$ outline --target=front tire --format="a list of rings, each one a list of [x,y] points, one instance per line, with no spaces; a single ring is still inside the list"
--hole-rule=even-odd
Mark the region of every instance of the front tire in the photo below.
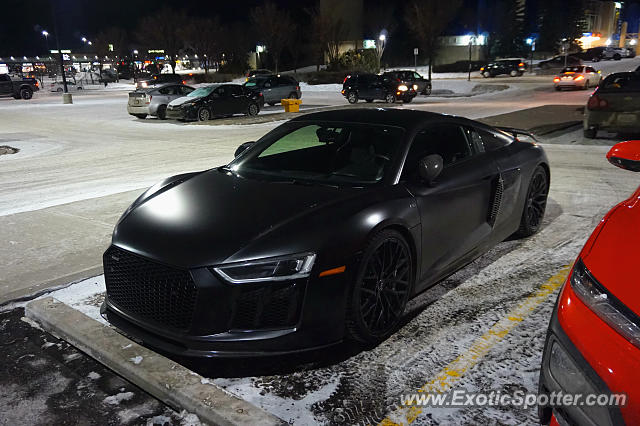
[[[388,93],[385,97],[385,99],[384,99],[386,103],[395,103],[396,99],[395,95],[391,93]]]
[[[538,166],[535,170],[530,180],[524,207],[523,210],[519,230],[515,233],[519,237],[528,237],[538,232],[541,227],[546,207],[549,188],[548,178],[545,170],[542,166]]]
[[[356,279],[350,294],[347,306],[347,319],[346,326],[349,336],[354,340],[367,344],[376,344],[389,337],[400,323],[412,288],[414,277],[412,253],[408,244],[401,234],[393,230],[383,230],[370,238],[359,263]]]
[[[514,70],[511,70],[509,74],[512,77],[517,77],[519,75],[518,71]]]
[[[596,138],[597,134],[597,129],[593,128],[588,128],[590,129],[585,129],[583,132],[584,137],[588,139],[592,139]]]
[[[211,114],[209,110],[207,108],[201,107],[198,111],[197,115],[198,121],[207,121],[211,119]]]
[[[254,116],[258,115],[259,111],[259,108],[257,104],[255,103],[251,103],[248,107],[247,112],[247,116]]]
[[[482,74],[484,78],[488,78],[491,77],[491,73],[488,71],[483,72]]]

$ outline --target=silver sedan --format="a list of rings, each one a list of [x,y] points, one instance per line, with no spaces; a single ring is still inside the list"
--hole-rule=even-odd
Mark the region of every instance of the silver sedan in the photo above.
[[[165,119],[167,105],[173,100],[185,96],[196,89],[185,85],[171,83],[160,86],[137,90],[129,93],[129,98],[127,108],[128,113],[140,119],[145,119],[148,115],[156,116],[160,119]]]

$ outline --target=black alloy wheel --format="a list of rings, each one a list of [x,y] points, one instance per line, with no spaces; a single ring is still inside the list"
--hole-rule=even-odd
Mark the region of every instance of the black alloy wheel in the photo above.
[[[288,99],[298,99],[298,96],[296,92],[292,92],[288,95]]]
[[[347,99],[350,104],[354,104],[358,102],[358,96],[356,92],[352,91],[347,94]]]
[[[375,235],[370,239],[360,262],[355,283],[348,301],[347,324],[347,329],[352,339],[367,344],[375,344],[385,339],[391,335],[401,321],[413,283],[413,266],[411,250],[402,235],[393,230],[384,230]]]
[[[256,116],[259,112],[259,108],[257,104],[253,103],[250,103],[247,110],[247,115],[250,116]]]
[[[206,121],[210,120],[211,116],[211,115],[210,111],[206,108],[203,107],[198,110],[197,118],[198,116],[198,121]]]
[[[532,235],[539,231],[543,220],[546,207],[549,188],[548,178],[546,172],[542,166],[538,166],[535,170],[531,178],[523,211],[520,226],[517,234],[521,237],[527,237]]]
[[[25,100],[27,100],[31,99],[33,95],[33,91],[29,88],[23,88],[20,92],[20,97]]]

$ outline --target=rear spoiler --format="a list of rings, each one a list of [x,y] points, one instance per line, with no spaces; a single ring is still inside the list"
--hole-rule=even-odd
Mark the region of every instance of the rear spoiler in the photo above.
[[[498,127],[496,126],[497,129],[510,134],[515,138],[519,137],[518,136],[518,135],[522,135],[527,136],[531,138],[535,141],[538,142],[537,138],[534,135],[534,134],[526,130],[516,128],[508,127]]]

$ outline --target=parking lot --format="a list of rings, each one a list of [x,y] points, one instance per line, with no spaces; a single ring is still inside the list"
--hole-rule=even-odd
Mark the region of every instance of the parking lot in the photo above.
[[[236,361],[189,362],[187,366],[229,392],[290,423],[366,424],[383,423],[450,424],[537,424],[537,407],[438,407],[406,408],[400,398],[434,386],[447,390],[536,393],[546,329],[556,296],[579,250],[604,213],[638,187],[634,175],[609,165],[604,155],[619,138],[607,133],[594,140],[584,140],[577,118],[591,91],[556,92],[546,76],[531,76],[520,80],[508,78],[434,81],[434,88],[443,92],[391,107],[439,112],[538,130],[553,121],[556,128],[545,129],[539,139],[551,162],[551,184],[547,210],[542,231],[529,239],[508,239],[477,260],[412,300],[400,329],[376,348],[345,344],[303,356],[280,357],[248,363]],[[30,363],[45,358],[50,365],[64,364],[60,388],[34,389],[20,395],[27,401],[38,401],[39,405],[14,405],[22,411],[37,410],[54,424],[65,415],[52,409],[51,401],[86,388],[82,398],[104,409],[104,420],[127,410],[131,417],[119,416],[120,423],[136,424],[143,420],[181,424],[198,422],[187,413],[178,414],[114,375],[110,380],[77,380],[91,373],[111,374],[81,353],[61,343],[44,347],[49,339],[44,331],[26,328],[20,319],[24,305],[14,302],[76,282],[71,287],[51,294],[97,319],[104,285],[101,254],[107,248],[113,226],[128,204],[145,189],[166,176],[228,164],[239,144],[258,139],[285,119],[247,124],[244,116],[198,124],[134,118],[126,113],[127,89],[89,90],[74,95],[74,105],[63,105],[56,94],[38,93],[31,102],[0,99],[0,144],[20,149],[18,153],[0,156],[0,303],[4,303],[3,345],[17,337],[38,341],[19,355],[31,355]],[[348,105],[339,92],[303,87],[303,112]],[[0,371],[0,384],[18,387],[28,367],[8,356],[10,366]],[[640,58],[602,65],[610,68],[638,66]],[[257,117],[280,113],[282,106],[267,107]],[[135,397],[120,396],[116,403],[104,402],[106,397],[134,392]],[[471,96],[473,86],[508,86],[481,90]],[[78,400],[65,402],[77,409]]]

